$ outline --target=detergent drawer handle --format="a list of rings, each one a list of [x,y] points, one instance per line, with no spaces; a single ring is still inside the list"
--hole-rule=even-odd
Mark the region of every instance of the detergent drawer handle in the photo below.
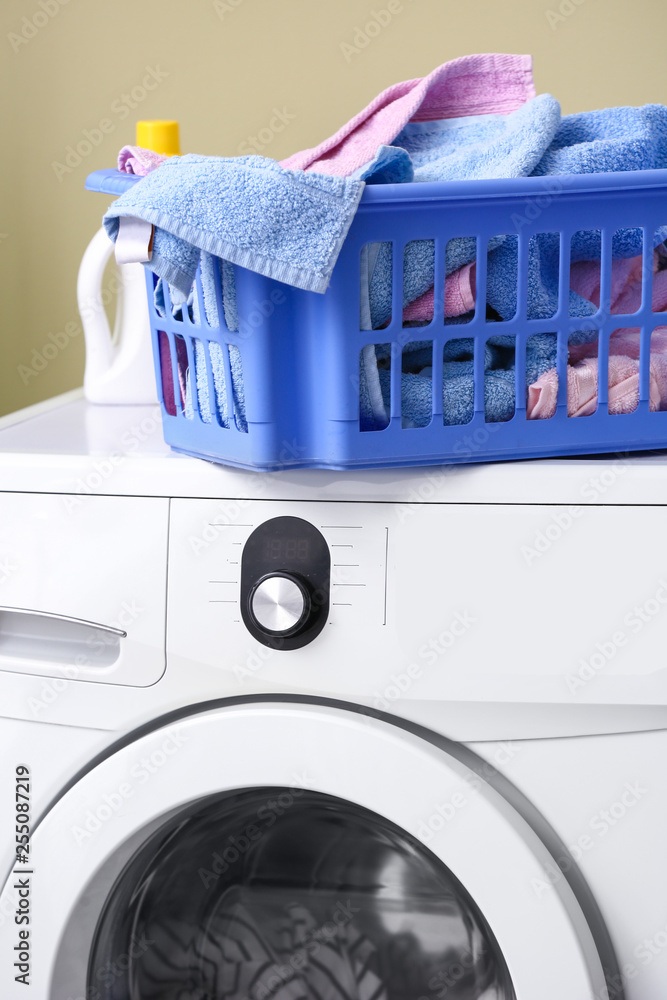
[[[106,632],[122,638],[127,638],[127,632],[118,628],[79,618],[54,613],[28,609],[5,606],[0,606],[0,614],[6,613],[23,615],[51,619]]]
[[[118,662],[122,654],[121,643],[127,636],[127,632],[120,628],[61,614],[23,608],[0,606],[0,662],[14,664],[10,669],[27,669],[29,664],[49,669],[57,667],[59,673],[70,668],[74,669],[76,677],[99,676],[100,671],[108,671]]]

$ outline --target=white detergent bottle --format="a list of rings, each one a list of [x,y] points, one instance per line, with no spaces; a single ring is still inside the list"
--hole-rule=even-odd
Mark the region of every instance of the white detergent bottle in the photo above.
[[[114,330],[112,335],[105,309],[105,291],[102,287],[103,274],[115,247],[102,227],[94,236],[83,255],[77,279],[77,299],[83,327],[86,355],[84,375],[84,395],[89,402],[103,404],[157,404],[156,380],[149,321],[145,269],[141,263],[119,264],[116,275],[117,301]],[[136,145],[167,155],[179,155],[178,124],[174,121],[146,121],[137,123]]]

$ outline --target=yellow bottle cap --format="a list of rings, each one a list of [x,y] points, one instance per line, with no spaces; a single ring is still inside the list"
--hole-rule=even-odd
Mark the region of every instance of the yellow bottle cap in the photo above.
[[[145,120],[136,123],[136,145],[149,149],[159,154],[170,156],[180,155],[179,125],[177,121],[169,120]]]

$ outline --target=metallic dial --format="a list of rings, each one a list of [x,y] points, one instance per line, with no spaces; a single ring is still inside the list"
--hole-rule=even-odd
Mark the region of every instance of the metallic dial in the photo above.
[[[296,630],[306,619],[310,610],[310,599],[304,587],[294,576],[286,575],[270,575],[257,584],[250,595],[250,610],[253,618],[261,629],[274,634],[288,634]]]

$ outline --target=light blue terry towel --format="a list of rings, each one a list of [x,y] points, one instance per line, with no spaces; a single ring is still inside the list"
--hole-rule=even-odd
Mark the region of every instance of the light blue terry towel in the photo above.
[[[661,105],[648,105],[644,107],[621,107],[564,116],[551,144],[533,171],[533,176],[559,175],[667,168],[667,108]],[[555,313],[558,299],[558,238],[551,234],[542,234],[537,238],[538,252],[529,259],[528,318],[547,318]],[[487,271],[487,302],[505,319],[514,315],[517,266],[517,237],[511,236],[489,256]],[[571,262],[600,259],[600,235],[597,230],[575,233],[570,250]],[[614,232],[611,256],[618,258],[634,257],[642,254],[642,231],[635,227]],[[586,316],[598,310],[570,291],[570,316]],[[657,230],[654,237],[655,247],[667,239],[667,225]]]
[[[409,122],[394,140],[392,145],[406,149],[412,161],[415,181],[428,182],[469,179],[518,177],[530,175],[542,158],[557,133],[561,121],[560,106],[557,100],[549,94],[541,94],[508,115],[496,114],[423,122]]]
[[[193,291],[189,299],[193,321],[198,325],[206,325],[215,330],[220,327],[216,289],[220,288],[224,314],[223,321],[229,330],[238,332],[238,318],[233,264],[217,259],[203,251],[200,262],[200,270],[205,316],[201,316],[198,299]],[[247,423],[241,350],[234,344],[227,345],[233,394],[233,411],[230,411],[224,369],[224,348],[213,340],[209,344],[209,356],[215,392],[214,405],[222,426],[228,428],[234,423],[239,431],[247,432]],[[203,422],[208,423],[212,421],[205,347],[197,337],[194,341],[195,379],[199,410]],[[191,374],[188,370],[186,378],[185,416],[190,419],[194,418]]]
[[[563,117],[552,142],[533,170],[533,174],[539,176],[548,175],[608,172],[667,168],[667,109],[664,105],[650,104],[642,107],[618,107],[574,114]]]
[[[413,162],[409,154],[405,149],[395,146],[381,145],[378,149],[374,160],[360,168],[352,174],[351,178],[359,179],[372,184],[402,183],[411,182],[414,178]]]
[[[111,240],[116,241],[119,216],[135,216],[155,225],[152,260],[145,265],[187,298],[202,251],[303,289],[323,293],[328,285],[333,267],[355,213],[364,187],[364,181],[284,169],[275,161],[259,156],[228,158],[206,157],[191,154],[170,158],[117,199],[104,216],[104,226]]]
[[[228,345],[233,394],[233,407],[230,411],[224,371],[223,347],[215,342],[209,342],[209,355],[213,379],[215,395],[214,405],[221,424],[225,429],[235,425],[240,432],[247,432],[247,425],[241,353],[236,345]],[[194,339],[195,378],[198,406],[202,421],[207,424],[212,422],[205,349],[200,339]],[[191,372],[188,370],[186,377],[186,395],[184,408],[185,418],[194,419]]]
[[[394,141],[394,146],[404,148],[411,156],[415,181],[424,181],[519,176],[523,173],[539,176],[667,167],[667,108],[659,104],[636,108],[615,108],[560,117],[556,100],[543,94],[510,115],[481,116],[476,126],[473,118],[408,124]],[[516,284],[516,236],[489,256],[487,300],[504,319],[514,315],[516,302],[507,298]],[[540,236],[540,267],[532,266],[528,284],[528,318],[541,318],[548,300],[548,315],[554,315],[553,301],[557,301],[558,273],[545,259],[552,249],[545,237]],[[369,290],[372,329],[381,327],[391,315],[391,246],[384,243],[378,255]],[[416,251],[412,243],[406,250],[406,272],[410,270],[410,282],[404,286],[404,306],[427,290],[433,284],[433,255]],[[630,257],[642,253],[641,230],[627,228],[614,235],[613,256]],[[600,258],[595,233],[577,233],[570,248],[572,262]],[[577,296],[570,303],[571,315],[589,314]],[[469,255],[462,254],[454,270],[475,258],[474,240],[469,242]],[[656,234],[656,246],[667,238],[667,226]],[[372,170],[367,167],[368,183],[375,181]]]
[[[448,426],[468,424],[474,415],[474,338],[460,337],[447,342],[444,351],[442,403],[443,407],[443,423]],[[515,383],[515,356],[513,338],[506,336],[490,337],[484,344],[484,395],[485,419],[488,423],[507,421],[514,415],[516,402]],[[401,393],[402,424],[406,427],[422,427],[430,424],[432,412],[432,376],[433,348],[429,341],[414,341],[402,356]],[[368,392],[367,386],[374,387],[369,365],[365,366],[363,380],[365,390],[361,395],[361,430],[382,430],[388,423],[390,384],[389,356],[385,348],[376,348],[380,403]],[[556,334],[537,334],[529,339],[526,361],[526,386],[535,381],[556,352]],[[470,319],[470,315],[456,318],[453,323],[463,324]]]
[[[243,433],[248,431],[245,403],[242,358],[239,348],[233,344],[222,346],[213,339],[208,341],[208,353],[199,335],[192,339],[198,408],[203,423],[212,423],[216,417],[225,429],[234,426]],[[239,331],[234,270],[232,263],[218,259],[203,251],[200,262],[200,271],[204,310],[203,315],[194,286],[185,300],[182,296],[174,296],[174,289],[170,290],[172,316],[177,320],[182,320],[184,310],[195,325],[205,331],[209,328],[213,336],[220,331],[217,288],[221,294],[224,326],[231,331]],[[187,365],[185,348],[178,363],[185,366],[185,387],[184,413],[187,419],[195,419],[195,409],[193,401],[191,372]],[[155,291],[155,304],[160,316],[166,315],[167,305],[163,279],[159,278]],[[224,356],[224,350],[228,350],[233,399],[233,409],[229,409]],[[206,360],[208,355],[214,387],[214,399],[211,404]]]
[[[368,314],[365,310],[365,297],[362,293],[362,329],[379,329],[391,318],[391,298],[393,249],[391,243],[367,244],[369,272],[372,276],[368,288]],[[426,291],[434,284],[435,248],[434,240],[414,240],[405,245],[403,267],[403,308]],[[445,271],[447,276],[476,258],[476,239],[472,237],[459,237],[449,240],[446,249],[446,264]],[[490,239],[488,246],[489,252],[501,245],[506,237],[498,236]],[[362,290],[364,286],[364,276],[362,272]]]
[[[395,139],[392,147],[382,147],[375,159],[361,173],[368,183],[385,183],[386,163],[392,164],[408,178],[410,172],[404,160],[390,151],[400,148],[407,153],[412,163],[414,181],[429,181],[522,176],[530,174],[554,138],[560,121],[560,105],[551,95],[540,95],[509,115],[468,116],[464,118],[408,124]],[[362,255],[361,328],[380,329],[391,317],[392,265],[392,243],[382,243],[369,246],[367,267],[368,283],[364,281],[364,259]],[[388,424],[389,373],[378,371],[373,345],[362,354],[360,370],[361,429],[380,429]],[[403,267],[403,307],[432,287],[434,278],[434,240],[411,241],[405,248]],[[422,426],[431,412],[430,380],[406,373],[402,377],[403,390],[409,388],[409,399],[402,400],[408,423],[414,420],[414,426]],[[476,259],[477,239],[463,236],[449,241],[446,251],[446,276]],[[458,416],[461,386],[457,383],[450,386],[446,378],[444,388],[446,409],[451,403]],[[490,241],[489,250],[502,246],[505,237],[499,236]],[[472,379],[472,361],[463,377]],[[465,387],[472,406],[472,385]]]
[[[507,178],[530,175],[556,135],[560,120],[560,105],[551,95],[545,94],[533,99],[509,115],[496,114],[407,124],[395,139],[392,147],[381,147],[375,160],[360,172],[368,183],[386,182],[382,165],[391,159],[387,151],[401,148],[407,153],[413,166],[411,179],[407,166],[401,160],[404,177],[419,182],[490,178]],[[433,241],[412,241],[405,249],[403,301],[404,306],[428,290],[433,285]],[[370,280],[369,293],[371,329],[380,328],[391,316],[391,244],[382,244]],[[450,274],[476,258],[476,240],[469,238],[452,239],[447,248],[446,274]],[[490,248],[503,242],[500,236]]]
[[[532,171],[535,176],[667,167],[667,107],[652,105],[642,108],[617,108],[568,116],[561,121],[552,142]],[[558,307],[559,239],[551,234],[541,234],[531,242],[528,264],[527,316],[531,319],[552,317]],[[518,238],[510,235],[489,249],[487,269],[487,304],[504,320],[516,314],[517,254]],[[510,352],[505,359],[485,359],[485,404],[487,421],[508,419],[515,407],[514,363]],[[382,243],[376,253],[377,269],[372,273],[368,297],[372,329],[382,326],[391,316],[391,245]],[[464,423],[472,417],[473,386],[471,360],[469,369],[444,367],[443,401],[453,423]],[[416,371],[402,374],[402,395],[404,419],[414,426],[422,426],[430,420],[431,402],[430,379]],[[423,137],[423,149],[410,150],[416,179],[435,179],[433,172],[437,157],[438,126],[444,123],[420,123],[403,130]],[[556,364],[556,337],[546,333],[530,339],[526,357],[527,378],[533,381]],[[404,306],[433,285],[433,255],[426,253],[426,240],[422,252],[412,252],[410,280],[405,282]],[[578,232],[571,241],[571,262],[600,259],[600,232]],[[642,229],[622,229],[613,234],[612,257],[634,257],[642,253]],[[373,425],[386,426],[389,373],[380,369],[379,378],[382,389],[383,407],[379,411],[363,413],[362,422],[369,430]],[[585,317],[597,312],[597,307],[570,290],[569,297],[569,316]],[[590,340],[596,333],[584,330],[571,335],[571,342]],[[656,246],[667,239],[667,226],[657,230],[653,241]],[[502,346],[502,338],[492,338],[492,342]],[[370,384],[373,378],[368,371],[364,379]],[[448,259],[445,272],[451,273]],[[474,259],[473,247],[468,260]],[[406,144],[413,142],[411,133]],[[394,144],[402,144],[400,136]]]

